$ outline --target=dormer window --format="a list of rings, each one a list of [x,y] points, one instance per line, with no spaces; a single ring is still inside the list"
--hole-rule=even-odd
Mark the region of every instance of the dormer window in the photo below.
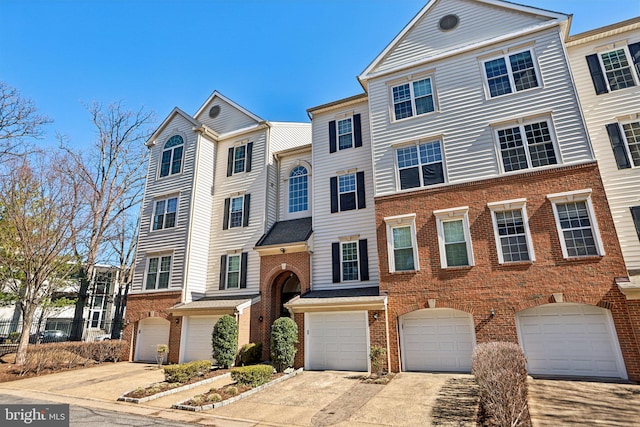
[[[174,135],[165,143],[162,155],[160,173],[160,177],[164,177],[170,175],[181,173],[183,147],[184,149],[184,141],[182,137],[178,135]]]

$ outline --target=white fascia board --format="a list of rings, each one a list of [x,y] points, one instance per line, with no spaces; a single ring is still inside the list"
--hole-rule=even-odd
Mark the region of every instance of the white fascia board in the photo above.
[[[203,125],[198,121],[176,106],[172,111],[156,130],[149,138],[145,144],[148,147],[155,145],[155,141],[158,136],[168,125],[173,119],[177,115],[181,116],[188,121],[195,127],[200,127]]]
[[[257,122],[263,122],[264,120],[258,116],[241,106],[232,100],[219,93],[216,89],[212,94],[198,110],[195,115],[195,117],[199,116],[215,97],[217,97],[221,99],[243,113],[250,117]]]
[[[220,141],[241,135],[261,129],[267,128],[271,126],[269,122],[265,121],[260,122],[255,124],[244,128],[238,129],[233,131],[218,135]]]

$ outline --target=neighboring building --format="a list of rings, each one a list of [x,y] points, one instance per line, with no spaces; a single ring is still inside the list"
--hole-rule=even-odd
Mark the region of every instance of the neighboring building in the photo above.
[[[601,173],[630,280],[626,284],[622,279],[619,284],[626,296],[630,307],[634,307],[636,319],[640,319],[640,31],[640,17],[569,37],[567,41],[567,49],[584,116]]]
[[[193,117],[176,108],[147,142],[151,151],[132,292],[129,296],[124,336],[130,343],[132,360],[154,360],[156,344],[170,344],[169,362],[211,358],[210,334],[221,314],[234,314],[239,322],[240,343],[263,342],[265,359],[269,354],[270,325],[279,317],[292,315],[300,328],[296,367],[368,371],[370,346],[387,348],[387,368],[393,371],[470,371],[473,346],[488,341],[516,341],[523,347],[531,374],[640,379],[640,318],[637,301],[629,298],[623,254],[633,261],[633,245],[620,245],[609,203],[585,124],[565,50],[571,16],[497,0],[431,0],[358,78],[366,93],[308,109],[313,124],[272,123],[261,119],[215,91]],[[606,119],[623,123],[637,119],[624,112]]]

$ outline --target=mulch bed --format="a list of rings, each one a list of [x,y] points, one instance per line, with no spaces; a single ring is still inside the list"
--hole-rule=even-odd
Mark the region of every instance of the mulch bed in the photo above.
[[[134,398],[138,399],[146,397],[176,388],[202,381],[203,380],[219,376],[231,371],[228,369],[215,369],[206,373],[202,376],[198,376],[191,379],[190,381],[182,383],[175,382],[171,383],[165,381],[157,383],[144,387],[140,387],[125,394],[124,397]]]
[[[44,369],[38,373],[33,372],[29,372],[21,375],[19,370],[14,363],[16,355],[15,353],[11,353],[5,355],[0,358],[0,383],[14,381],[28,378],[41,376],[56,373],[88,368],[100,365],[96,362],[84,365],[78,365],[70,368],[64,365],[51,368]]]
[[[247,385],[240,385],[235,383],[215,389],[211,388],[208,392],[198,395],[187,401],[181,403],[181,405],[188,406],[199,406],[228,399],[252,389],[254,387]],[[285,375],[284,373],[276,373],[271,376],[269,382]],[[210,396],[216,394],[218,394],[221,398],[212,400]]]

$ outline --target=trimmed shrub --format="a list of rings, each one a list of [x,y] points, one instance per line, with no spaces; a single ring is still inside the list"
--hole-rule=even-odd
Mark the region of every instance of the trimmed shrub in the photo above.
[[[231,378],[239,384],[254,387],[259,386],[269,381],[274,371],[273,367],[269,365],[252,365],[250,366],[239,367],[231,369]]]
[[[225,393],[231,396],[236,396],[239,392],[238,388],[234,386],[229,386],[225,389]]]
[[[215,324],[212,334],[212,352],[213,358],[217,360],[218,365],[224,368],[228,368],[232,365],[236,358],[238,347],[238,326],[235,318],[229,315],[223,315]]]
[[[371,369],[373,374],[381,375],[384,367],[385,362],[386,350],[384,347],[376,346],[371,346],[369,356],[371,363]]]
[[[292,366],[297,350],[295,346],[298,342],[298,328],[296,322],[287,317],[281,317],[274,322],[271,329],[271,359],[277,371],[282,372],[283,370]]]
[[[202,376],[211,369],[212,365],[211,361],[205,360],[201,360],[199,361],[195,361],[173,365],[168,365],[164,367],[164,371],[165,381],[171,383],[185,383],[198,376]]]
[[[239,352],[239,360],[241,366],[252,365],[256,364],[260,362],[262,357],[262,343],[258,342],[259,343],[249,343],[242,346]]]
[[[527,399],[528,391],[526,361],[523,351],[517,344],[505,342],[490,342],[477,345],[473,354],[472,371],[480,388],[480,404],[485,416],[494,425],[511,427],[528,425],[529,417]]]
[[[206,399],[208,403],[216,403],[221,401],[222,399],[221,395],[217,393],[211,393],[213,394],[209,394]]]

